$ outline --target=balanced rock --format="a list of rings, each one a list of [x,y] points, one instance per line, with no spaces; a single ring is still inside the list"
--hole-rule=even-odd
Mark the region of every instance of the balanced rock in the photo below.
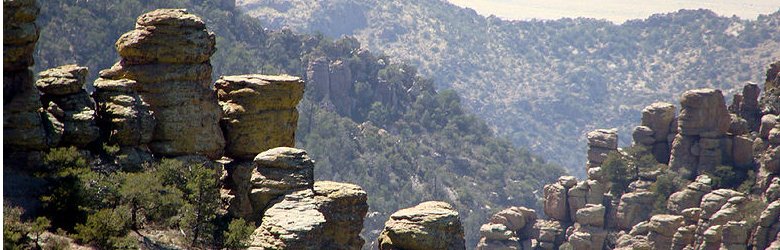
[[[149,147],[154,153],[161,156],[202,155],[215,159],[222,155],[225,142],[219,124],[222,113],[217,100],[215,92],[211,90],[211,67],[209,59],[215,50],[215,35],[206,30],[205,23],[199,18],[180,9],[159,9],[141,15],[137,20],[135,29],[122,35],[116,43],[117,50],[122,59],[110,69],[101,71],[100,76],[105,79],[116,80],[128,79],[137,82],[131,85],[145,103],[148,103],[157,123]]]
[[[226,155],[241,159],[250,159],[262,151],[277,147],[290,147],[294,146],[298,114],[296,107],[303,95],[304,84],[299,78],[287,76],[245,75],[237,76],[223,76],[216,83],[220,105],[222,106],[223,116],[221,123],[224,130],[227,144],[225,150]]]
[[[39,90],[44,93],[42,100],[46,108],[52,110],[57,109],[59,112],[51,112],[56,119],[63,125],[63,133],[59,146],[70,146],[85,147],[90,143],[98,139],[100,132],[95,119],[96,115],[94,102],[83,88],[85,84],[87,73],[87,68],[76,65],[66,65],[55,68],[49,69],[39,73],[39,80],[35,83]]]
[[[249,180],[251,187],[249,191],[248,200],[251,209],[245,211],[251,212],[251,214],[239,214],[239,216],[251,219],[256,219],[260,217],[264,208],[268,207],[271,201],[279,197],[299,190],[312,189],[314,182],[313,175],[314,161],[310,159],[304,150],[284,147],[278,147],[261,153],[256,156]]]
[[[428,249],[433,250],[442,249],[465,249],[464,234],[458,214],[449,204],[442,202],[432,202],[424,202],[416,206],[400,210],[391,215],[378,239],[379,249],[381,250],[398,249],[419,250]]]

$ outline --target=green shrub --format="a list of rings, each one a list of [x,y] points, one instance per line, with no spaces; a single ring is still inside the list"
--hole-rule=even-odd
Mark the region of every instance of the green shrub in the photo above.
[[[239,218],[231,221],[228,227],[228,230],[223,233],[224,243],[224,247],[228,249],[244,249],[248,248],[249,244],[249,239],[255,228],[252,224],[247,222],[244,220]]]
[[[610,189],[612,194],[619,195],[624,193],[626,189],[632,180],[632,172],[629,168],[629,164],[625,157],[618,152],[610,152],[601,166],[606,173],[607,178],[611,185]]]
[[[88,216],[85,224],[78,224],[75,228],[77,232],[75,238],[81,242],[90,244],[102,249],[113,249],[124,248],[126,241],[124,238],[130,230],[130,209],[124,206],[120,206],[113,209],[104,209],[100,210],[95,213]]]
[[[170,218],[174,217],[184,202],[181,191],[171,186],[164,186],[156,173],[152,172],[146,172],[142,173],[128,173],[122,175],[122,184],[119,190],[121,203],[129,207],[131,215],[131,227],[137,229],[143,222],[150,222],[166,224]]]
[[[675,172],[667,169],[664,169],[662,174],[658,175],[655,181],[650,188],[650,191],[654,193],[655,197],[654,208],[653,214],[658,214],[667,213],[666,203],[670,195],[680,190],[686,186],[687,182],[682,176]]]
[[[31,222],[22,220],[21,216],[24,212],[22,208],[4,205],[3,210],[3,249],[28,249],[33,248],[40,249],[40,237],[51,225],[49,220],[44,217],[39,217]]]

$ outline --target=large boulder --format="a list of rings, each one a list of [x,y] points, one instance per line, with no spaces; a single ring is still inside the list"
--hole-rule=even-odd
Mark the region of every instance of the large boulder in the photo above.
[[[251,188],[248,195],[251,214],[240,214],[239,216],[255,219],[262,215],[262,211],[275,199],[284,195],[297,191],[313,188],[314,180],[313,175],[314,161],[310,159],[304,150],[285,147],[280,147],[265,151],[257,155],[254,160],[254,164],[250,176],[249,181]],[[241,207],[246,205],[238,205]]]
[[[223,113],[221,124],[225,134],[226,142],[225,155],[240,159],[250,159],[262,151],[277,147],[290,147],[294,146],[298,115],[296,107],[303,95],[304,84],[299,78],[284,75],[280,76],[256,75],[240,75],[236,76],[224,76],[217,80],[216,85],[218,96]]]
[[[668,199],[666,207],[671,212],[675,214],[680,214],[683,210],[699,206],[699,204],[703,196],[711,191],[711,179],[706,175],[700,175],[695,181],[688,184],[684,189],[674,193]]]
[[[442,249],[465,249],[464,234],[458,214],[449,204],[442,202],[432,202],[424,202],[416,206],[400,210],[391,215],[378,239],[379,249],[382,250],[398,249],[419,250],[428,249],[433,250]]]
[[[635,225],[650,218],[653,208],[653,204],[655,200],[655,196],[652,192],[644,191],[637,192],[633,192],[624,194],[621,197],[616,216],[618,228],[625,230],[632,228]]]
[[[683,226],[684,218],[681,216],[661,214],[662,215],[654,215],[650,220],[648,227],[650,230],[648,238],[653,249],[670,249],[675,234],[679,228]]]
[[[318,181],[314,183],[314,191],[315,199],[318,205],[318,209],[323,215],[326,221],[324,228],[324,234],[320,249],[360,249],[364,244],[364,239],[360,237],[360,233],[363,228],[363,224],[364,218],[368,210],[367,197],[367,193],[359,186],[352,184],[327,181]]]
[[[544,213],[549,217],[556,220],[563,221],[570,221],[569,208],[567,203],[568,197],[568,189],[559,183],[555,183],[553,184],[548,184],[544,186]]]
[[[721,91],[714,89],[698,89],[686,91],[682,96],[680,101],[681,105],[681,109],[678,121],[678,133],[688,136],[700,135],[700,136],[712,138],[726,133],[730,124],[730,117]]]
[[[136,82],[132,87],[144,102],[148,103],[156,121],[152,141],[147,145],[157,155],[170,157],[199,154],[214,159],[221,157],[225,143],[219,123],[222,114],[215,93],[211,88],[211,67],[209,59],[215,50],[215,35],[207,30],[204,22],[198,17],[180,9],[159,9],[141,15],[137,20],[135,29],[122,35],[116,43],[117,50],[122,59],[111,68],[100,72],[100,77],[112,80],[128,79]]]
[[[76,65],[66,65],[50,69],[39,73],[39,79],[36,83],[37,88],[43,93],[42,100],[48,110],[57,110],[51,114],[63,125],[63,134],[58,146],[70,146],[85,147],[90,143],[98,139],[100,132],[96,122],[95,104],[87,92],[82,88],[85,84],[88,68]]]

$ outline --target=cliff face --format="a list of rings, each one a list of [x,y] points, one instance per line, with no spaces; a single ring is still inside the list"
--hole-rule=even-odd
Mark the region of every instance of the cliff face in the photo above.
[[[775,92],[779,63],[770,65],[763,94],[759,96],[760,88],[756,84],[748,83],[728,107],[720,90],[710,89],[689,90],[681,95],[679,116],[675,114],[675,107],[668,103],[654,103],[643,110],[641,123],[633,132],[634,146],[618,150],[616,130],[596,130],[587,134],[588,146],[587,180],[579,181],[569,176],[561,177],[558,182],[546,185],[544,191],[544,212],[548,220],[536,219],[533,230],[501,220],[493,219],[481,228],[482,239],[476,249],[774,249],[780,242],[780,226],[777,213],[780,176],[777,149],[780,142],[777,138],[777,111],[773,106],[779,97]],[[502,218],[514,207],[497,213],[493,218]]]

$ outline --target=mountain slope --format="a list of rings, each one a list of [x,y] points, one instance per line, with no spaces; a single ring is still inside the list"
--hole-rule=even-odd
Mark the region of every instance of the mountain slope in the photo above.
[[[345,0],[314,1],[244,0],[237,4],[272,28],[288,27],[301,31],[322,33],[330,36],[353,35],[370,49],[380,48],[390,56],[419,67],[422,74],[436,78],[438,86],[455,88],[463,97],[465,106],[483,117],[498,134],[510,138],[517,145],[528,145],[532,151],[564,165],[582,176],[585,154],[584,133],[594,128],[617,127],[623,135],[628,135],[638,118],[639,110],[654,101],[674,101],[679,93],[689,88],[714,87],[732,91],[744,81],[762,81],[758,77],[768,63],[780,57],[780,12],[762,16],[753,21],[718,16],[707,10],[683,10],[673,13],[654,15],[646,19],[629,21],[620,25],[601,20],[577,18],[548,21],[509,21],[477,15],[473,10],[461,8],[440,0],[409,1]],[[620,141],[625,145],[631,139],[624,136]]]
[[[308,79],[306,95],[301,103],[296,146],[307,150],[316,162],[315,175],[318,179],[350,182],[362,186],[369,195],[370,215],[366,222],[364,236],[368,242],[374,241],[384,222],[393,211],[427,200],[443,200],[455,205],[463,218],[469,245],[476,245],[479,226],[490,214],[506,206],[519,205],[538,208],[537,192],[544,183],[552,181],[565,171],[497,137],[484,122],[463,108],[458,94],[451,90],[437,90],[432,81],[418,74],[416,67],[392,62],[397,60],[379,53],[362,50],[357,40],[349,38],[334,40],[318,35],[299,34],[288,30],[264,30],[259,21],[234,10],[229,2],[185,0],[163,2],[143,0],[103,1],[42,1],[39,21],[42,31],[36,53],[36,71],[69,63],[78,63],[90,68],[90,78],[94,79],[99,70],[109,68],[117,59],[114,43],[123,32],[132,29],[134,20],[138,15],[156,8],[186,8],[206,21],[208,29],[217,35],[217,52],[212,58],[213,76],[254,73],[283,73],[308,77],[310,63],[321,60],[335,72],[338,65],[349,65],[340,69],[339,80],[326,69],[326,77],[342,88],[324,88],[313,79]]]

